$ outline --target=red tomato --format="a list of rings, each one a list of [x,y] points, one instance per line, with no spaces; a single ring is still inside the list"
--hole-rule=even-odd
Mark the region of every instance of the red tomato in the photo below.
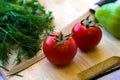
[[[102,32],[100,28],[96,25],[94,24],[96,23],[91,22],[88,18],[87,16],[87,19],[82,21],[80,22],[82,23],[79,23],[75,24],[72,30],[73,34],[73,36],[72,36],[76,42],[76,43],[81,50],[83,51],[87,51],[92,49],[96,46],[97,46],[100,41],[102,36]]]
[[[69,36],[63,36],[61,33],[57,32],[53,34],[48,36],[45,40],[43,44],[43,49],[44,53],[47,58],[52,64],[59,65],[65,65],[69,63],[70,63],[70,61],[74,58],[75,54],[76,56],[77,46],[74,40],[71,36],[67,37]]]

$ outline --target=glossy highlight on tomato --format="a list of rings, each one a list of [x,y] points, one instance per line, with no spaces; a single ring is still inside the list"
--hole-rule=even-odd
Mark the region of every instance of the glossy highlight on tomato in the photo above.
[[[97,25],[93,22],[88,19],[88,16],[87,19],[81,21],[81,24],[80,22],[75,24],[72,30],[73,34],[73,36],[72,36],[76,42],[77,46],[78,44],[79,49],[81,49],[83,51],[87,51],[92,49],[98,45],[98,44],[101,40],[102,36],[102,32],[99,26]]]
[[[55,65],[65,65],[70,63],[75,56],[76,55],[77,47],[77,46],[74,40],[71,36],[72,35],[66,35],[66,36],[59,32],[56,32],[51,35],[47,36],[47,37],[44,42],[43,45],[43,50],[45,55],[50,62]]]

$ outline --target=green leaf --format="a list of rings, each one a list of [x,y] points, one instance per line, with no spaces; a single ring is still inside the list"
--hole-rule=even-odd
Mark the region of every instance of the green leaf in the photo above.
[[[29,58],[27,59],[34,57],[39,50],[41,50],[41,46],[43,41],[47,35],[48,35],[53,31],[54,27],[54,26],[52,23],[53,15],[52,17],[52,12],[48,12],[47,14],[43,6],[36,0],[0,0],[0,9],[1,7],[0,14],[0,60],[4,66],[6,64],[9,62],[9,57],[10,53],[12,56],[11,49],[12,51],[15,46],[18,51],[16,59],[19,64],[23,58]]]

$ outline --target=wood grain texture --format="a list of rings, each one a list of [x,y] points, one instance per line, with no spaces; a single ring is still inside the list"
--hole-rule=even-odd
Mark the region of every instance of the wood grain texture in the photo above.
[[[75,80],[77,74],[89,68],[94,65],[103,61],[113,56],[120,56],[120,50],[119,45],[120,47],[120,41],[115,38],[109,34],[106,30],[102,29],[103,35],[102,39],[99,45],[93,50],[89,52],[82,52],[82,51],[78,49],[77,52],[77,54],[73,60],[70,64],[63,67],[60,67],[52,65],[49,61],[45,58],[28,68],[18,74],[24,75],[22,76],[24,77],[19,77],[15,76],[9,77],[9,79],[7,80]],[[89,9],[97,0],[61,0],[39,0],[40,3],[46,7],[44,8],[48,11],[52,11],[53,13],[54,19],[54,23],[56,26],[56,30],[62,30],[64,28],[64,29],[66,33],[67,32],[68,32],[69,27],[72,23],[72,26],[75,22],[73,21],[75,20]],[[77,21],[79,21],[78,19]]]
[[[86,70],[79,73],[77,78],[75,79],[78,80],[91,80],[91,78],[94,78],[93,77],[98,75],[104,72],[104,71],[109,69],[117,65],[118,64],[120,64],[120,57],[114,56],[110,58],[109,58],[102,62],[95,65],[91,67]],[[93,80],[94,79],[92,79],[92,80]]]

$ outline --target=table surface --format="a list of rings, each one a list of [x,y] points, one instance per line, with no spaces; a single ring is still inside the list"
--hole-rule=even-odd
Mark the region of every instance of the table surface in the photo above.
[[[101,61],[107,58],[108,56],[110,51],[105,51],[109,53],[105,54],[100,54],[105,52],[103,51],[99,51],[99,47],[103,49],[104,50],[109,50],[105,47],[103,47],[105,44],[106,43],[101,43],[101,45],[99,45],[97,51],[93,52],[92,52],[88,54],[77,54],[77,55],[73,61],[68,65],[63,67],[57,67],[53,65],[45,58],[40,61],[36,63],[30,67],[19,73],[24,76],[22,77],[14,76],[9,78],[9,80],[74,80],[74,79],[80,71],[82,71],[97,63],[101,60]],[[56,27],[56,30],[60,30],[70,23],[74,21],[77,18],[87,11],[97,0],[39,0],[40,3],[44,6],[47,11],[52,11],[53,13],[54,19],[54,23]],[[94,53],[95,56],[99,56],[97,57],[93,57],[93,54],[91,53]],[[103,78],[100,80],[107,80],[107,76],[106,78],[103,79]],[[108,79],[111,80],[115,80],[113,79]],[[101,46],[102,45],[102,48]],[[85,62],[87,63],[84,63]]]

